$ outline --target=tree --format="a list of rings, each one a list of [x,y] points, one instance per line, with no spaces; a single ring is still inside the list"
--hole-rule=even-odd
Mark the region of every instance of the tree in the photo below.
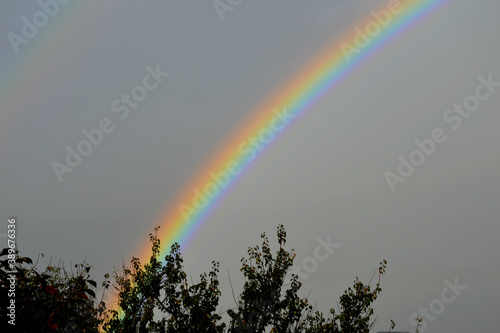
[[[183,261],[178,243],[172,245],[170,254],[166,256],[164,266],[159,262],[160,242],[156,235],[158,228],[149,236],[152,243],[152,253],[149,263],[142,266],[138,258],[132,258],[132,268],[124,267],[121,275],[115,271],[116,289],[119,295],[119,303],[122,313],[115,311],[109,311],[109,319],[104,326],[107,331],[118,332],[216,332],[230,332],[300,332],[315,333],[319,332],[368,333],[373,323],[369,320],[373,314],[372,304],[380,293],[380,277],[385,273],[386,261],[381,262],[378,272],[379,280],[374,289],[356,279],[352,288],[347,289],[341,297],[338,313],[332,308],[328,317],[317,311],[309,304],[307,298],[303,298],[298,295],[301,285],[296,275],[292,273],[291,284],[286,289],[284,283],[288,270],[292,266],[295,255],[294,251],[285,251],[286,233],[283,225],[278,225],[277,232],[279,248],[274,258],[271,252],[268,239],[264,233],[260,236],[263,240],[261,248],[258,246],[248,249],[248,258],[242,258],[242,271],[245,278],[245,284],[238,300],[236,308],[227,310],[230,320],[230,324],[220,323],[221,317],[216,311],[221,293],[218,288],[218,280],[219,264],[214,261],[212,271],[208,274],[201,274],[199,284],[189,284],[182,266]],[[167,315],[158,321],[154,319],[154,309]]]
[[[88,332],[98,332],[98,327],[100,323],[99,315],[104,309],[104,302],[95,307],[97,302],[92,288],[96,286],[96,282],[90,279],[90,272],[91,266],[85,263],[75,265],[76,270],[68,273],[63,265],[53,266],[49,265],[40,273],[31,258],[25,257],[19,257],[17,250],[5,248],[0,254],[0,307],[2,326],[8,331],[15,329],[19,332],[81,332],[81,328]],[[15,312],[15,317],[11,315]]]
[[[118,293],[118,310],[107,310],[102,298],[99,303],[93,290],[98,285],[90,277],[91,266],[86,263],[75,265],[76,270],[68,272],[63,265],[48,266],[41,273],[30,258],[20,257],[16,249],[5,249],[0,252],[0,310],[3,324],[7,325],[10,300],[14,299],[16,306],[16,328],[21,332],[55,332],[76,333],[101,331],[122,333],[135,332],[188,333],[192,332],[223,333],[271,332],[278,333],[290,332],[311,333],[368,333],[374,322],[372,305],[381,291],[380,278],[385,272],[387,261],[381,261],[378,273],[378,282],[374,288],[364,284],[356,278],[352,287],[347,289],[340,299],[337,311],[332,308],[327,316],[315,309],[306,298],[299,296],[301,284],[296,274],[292,274],[289,285],[283,285],[295,257],[294,250],[286,251],[286,232],[281,224],[277,229],[278,249],[274,257],[272,253],[266,234],[261,234],[262,245],[248,248],[248,258],[242,258],[242,272],[245,279],[243,289],[235,303],[235,307],[226,311],[230,319],[227,324],[222,321],[222,312],[217,312],[220,294],[218,276],[220,263],[212,262],[211,272],[200,274],[200,281],[189,283],[185,272],[179,244],[175,243],[163,261],[159,261],[160,241],[157,237],[158,226],[150,237],[152,253],[148,263],[142,265],[138,258],[132,258],[130,267],[123,267],[122,272],[114,271],[115,283],[113,287]],[[108,273],[102,285],[107,291],[111,285]],[[11,281],[15,281],[15,296],[11,294]]]
[[[154,235],[150,233],[150,239],[152,243],[152,253],[149,264],[142,266],[138,258],[131,259],[132,268],[124,267],[122,275],[115,271],[116,288],[119,296],[119,307],[123,313],[113,310],[108,312],[109,319],[104,325],[104,330],[112,332],[173,332],[224,332],[225,324],[219,324],[221,316],[215,312],[218,304],[220,294],[217,276],[219,264],[214,261],[212,270],[207,276],[206,272],[200,276],[201,281],[197,284],[189,285],[186,274],[183,270],[183,259],[180,253],[180,246],[176,244],[172,245],[170,254],[165,257],[165,264],[162,266],[158,259],[160,251],[160,240],[156,237],[157,227]],[[168,315],[159,320],[155,321],[153,311],[156,309]]]

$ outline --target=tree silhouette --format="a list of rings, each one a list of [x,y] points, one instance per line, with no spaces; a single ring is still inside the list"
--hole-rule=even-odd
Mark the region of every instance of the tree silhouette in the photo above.
[[[90,279],[89,273],[91,266],[85,263],[75,265],[75,271],[68,272],[62,265],[54,266],[49,265],[40,273],[31,259],[26,257],[18,257],[18,250],[10,251],[6,247],[0,254],[0,281],[0,307],[2,332],[83,332],[98,332],[98,327],[100,323],[100,315],[104,310],[104,303],[98,304],[92,287],[96,287],[96,282]],[[8,308],[13,303],[13,312]]]
[[[385,273],[386,261],[381,261],[378,273],[378,282],[374,289],[356,279],[352,288],[347,289],[341,297],[338,312],[332,308],[327,318],[308,303],[308,299],[298,296],[301,284],[296,274],[292,274],[291,281],[288,287],[284,286],[284,281],[295,257],[294,251],[285,251],[286,233],[283,225],[278,225],[277,230],[279,249],[273,258],[266,233],[261,234],[262,246],[248,248],[248,258],[242,258],[242,271],[245,278],[243,289],[238,299],[236,308],[227,310],[230,320],[228,324],[220,322],[222,317],[216,312],[220,296],[218,276],[219,263],[213,262],[212,272],[201,274],[199,284],[189,284],[182,266],[183,260],[178,243],[172,245],[170,254],[166,256],[164,266],[159,262],[160,242],[156,235],[159,227],[155,229],[155,234],[149,234],[152,245],[152,253],[149,263],[142,266],[138,258],[132,258],[132,268],[124,267],[121,275],[115,271],[116,289],[119,295],[121,314],[117,311],[109,311],[109,319],[104,326],[105,330],[113,332],[209,332],[303,332],[312,333],[321,332],[364,333],[369,331],[374,322],[369,320],[373,314],[372,304],[380,293],[380,277]],[[158,320],[154,319],[154,310],[158,310],[166,316]]]
[[[222,322],[222,312],[217,312],[220,294],[218,276],[220,263],[212,262],[211,272],[201,274],[199,283],[189,283],[185,272],[179,244],[173,244],[168,255],[160,261],[160,241],[157,237],[158,226],[150,237],[152,252],[148,262],[143,265],[138,258],[132,258],[130,267],[123,267],[121,272],[115,270],[113,287],[118,295],[118,310],[108,309],[102,300],[98,301],[93,290],[98,285],[90,277],[91,266],[86,263],[75,265],[76,271],[68,272],[63,265],[50,266],[40,273],[31,258],[19,257],[17,250],[5,249],[0,253],[0,305],[2,331],[12,331],[13,326],[8,324],[9,304],[13,298],[16,305],[15,312],[17,332],[56,332],[75,333],[103,331],[121,333],[135,332],[182,333],[200,332],[215,333],[261,333],[266,332],[283,333],[287,332],[314,333],[368,333],[374,323],[372,305],[381,291],[380,278],[385,272],[387,261],[382,261],[378,270],[378,282],[374,288],[356,278],[352,287],[348,288],[341,297],[336,310],[332,308],[326,316],[311,305],[306,297],[299,296],[301,285],[297,275],[291,274],[290,284],[283,284],[295,257],[294,250],[285,250],[286,233],[282,224],[276,228],[279,248],[273,257],[266,233],[261,234],[262,245],[248,248],[248,256],[243,258],[241,270],[245,280],[243,288],[235,303],[235,307],[227,310],[229,323]],[[108,292],[111,285],[108,273],[102,285]],[[15,296],[9,293],[15,275]]]

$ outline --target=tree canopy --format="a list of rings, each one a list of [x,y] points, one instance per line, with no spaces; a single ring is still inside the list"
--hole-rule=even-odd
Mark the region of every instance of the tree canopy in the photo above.
[[[210,272],[201,274],[199,283],[188,282],[179,245],[173,244],[168,255],[162,261],[160,257],[160,241],[157,236],[158,226],[150,236],[152,250],[149,262],[142,264],[138,258],[132,258],[130,266],[114,271],[112,284],[107,273],[102,286],[106,292],[115,291],[118,296],[118,309],[108,309],[102,299],[95,295],[96,282],[90,278],[91,266],[86,263],[75,265],[75,270],[67,271],[63,265],[48,266],[41,273],[30,258],[15,256],[15,267],[11,266],[13,257],[8,255],[8,249],[3,249],[0,256],[0,288],[2,327],[8,327],[8,313],[10,277],[12,271],[16,271],[16,289],[15,294],[16,310],[16,329],[21,332],[138,332],[187,333],[191,332],[236,333],[290,332],[311,333],[368,333],[375,322],[372,305],[381,292],[380,279],[385,272],[387,261],[379,263],[377,284],[373,287],[363,283],[356,277],[352,287],[348,288],[340,298],[336,310],[332,307],[326,316],[310,304],[308,298],[298,295],[302,284],[296,274],[292,274],[288,284],[284,283],[295,258],[294,250],[285,250],[286,233],[282,224],[276,228],[279,248],[273,257],[266,233],[261,234],[262,245],[248,248],[248,256],[241,259],[244,285],[239,297],[234,298],[235,306],[226,310],[229,320],[226,324],[222,319],[223,311],[219,305],[219,263],[214,261]]]

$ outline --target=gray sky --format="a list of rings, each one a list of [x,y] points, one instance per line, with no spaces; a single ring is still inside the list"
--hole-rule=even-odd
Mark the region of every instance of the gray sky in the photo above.
[[[310,298],[323,312],[334,305],[356,276],[367,282],[382,259],[388,259],[388,269],[374,310],[381,316],[375,330],[388,330],[392,318],[398,331],[415,331],[408,319],[422,308],[429,308],[426,332],[498,331],[499,232],[500,164],[499,150],[500,88],[485,81],[500,82],[499,2],[456,0],[425,17],[366,61],[296,120],[244,171],[183,250],[187,272],[197,276],[215,260],[221,262],[222,307],[234,306],[226,273],[229,268],[236,293],[241,290],[240,260],[249,246],[260,244],[259,234],[265,231],[274,245],[276,225],[284,223],[288,237],[287,245],[297,250],[296,265],[310,271],[302,280],[304,297],[311,290]],[[387,1],[244,1],[219,16],[212,1],[114,1],[103,3],[71,2],[55,8],[45,23],[38,2],[0,2],[0,210],[4,234],[9,216],[18,218],[17,241],[22,254],[35,257],[40,253],[75,263],[85,259],[94,265],[93,276],[98,280],[148,246],[148,237],[167,208],[174,204],[193,179],[258,109],[328,46],[350,41],[344,37],[365,22],[373,9],[387,8]],[[115,126],[70,173],[64,173],[60,182],[51,164],[55,161],[65,163],[66,145],[75,149],[87,131],[100,127]],[[142,83],[144,76],[157,68],[170,75],[146,82],[154,86],[130,113],[113,112],[113,102]],[[339,246],[319,261],[314,255],[316,247],[328,237]],[[36,33],[23,26],[35,19],[42,20]],[[415,141],[427,142],[428,156],[420,151]],[[400,157],[420,165],[404,169]],[[448,290],[455,283],[467,289]],[[463,112],[453,107],[465,103]],[[391,172],[392,188],[386,178]]]

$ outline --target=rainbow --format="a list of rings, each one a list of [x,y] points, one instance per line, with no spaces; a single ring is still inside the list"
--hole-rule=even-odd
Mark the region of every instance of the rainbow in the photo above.
[[[160,228],[158,236],[162,244],[161,259],[169,253],[171,245],[176,242],[184,247],[203,225],[203,223],[230,188],[263,150],[295,120],[304,112],[309,109],[344,78],[358,68],[381,49],[452,0],[389,0],[387,6],[373,12],[339,41],[337,40],[326,48],[289,82],[259,107],[245,125],[237,130],[225,146],[216,154],[208,165],[200,171],[174,205],[169,207],[159,221]],[[147,258],[150,254],[149,243],[142,251],[140,258]],[[391,15],[390,20],[383,21],[383,10]],[[374,12],[382,14],[374,16]]]

